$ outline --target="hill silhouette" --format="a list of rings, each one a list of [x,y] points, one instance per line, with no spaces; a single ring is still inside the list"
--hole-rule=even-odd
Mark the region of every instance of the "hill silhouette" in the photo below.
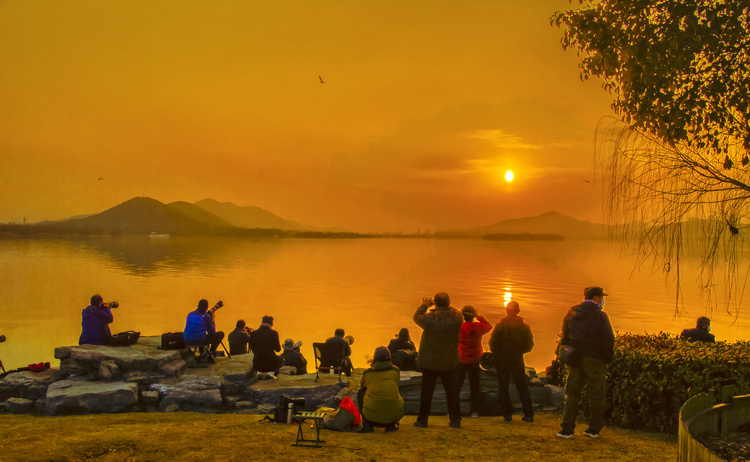
[[[304,230],[315,230],[314,227],[300,224],[294,221],[284,219],[264,209],[254,206],[238,206],[230,202],[219,202],[213,199],[204,199],[194,203],[197,206],[235,226],[246,228],[272,228],[276,229],[297,231]]]
[[[236,226],[203,208],[185,201],[177,201],[166,204],[170,207],[201,223],[207,224],[213,226],[232,227]]]
[[[550,211],[534,217],[528,217],[504,220],[488,226],[467,229],[462,233],[471,236],[483,236],[493,234],[520,234],[524,233],[560,235],[570,239],[587,238],[601,238],[606,237],[606,229],[604,225],[576,219],[554,211]]]
[[[224,228],[223,226],[208,224],[190,216],[174,207],[164,204],[157,200],[146,197],[136,197],[100,213],[83,218],[57,222],[54,226],[70,230],[93,231],[121,234],[148,234],[152,232],[174,234],[204,234]]]

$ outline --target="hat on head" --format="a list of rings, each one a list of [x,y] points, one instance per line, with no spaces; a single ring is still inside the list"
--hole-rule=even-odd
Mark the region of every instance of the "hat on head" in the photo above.
[[[473,306],[467,305],[468,306],[464,306],[462,310],[461,309],[462,314],[475,315],[476,311]]]
[[[589,286],[591,287],[587,287],[584,289],[584,293],[585,299],[589,300],[596,296],[602,297],[604,296],[608,296],[608,294],[604,292],[604,289],[600,287],[596,286]]]
[[[288,338],[284,340],[283,349],[286,350],[292,350],[296,347],[295,346],[293,339],[289,338]]]
[[[373,359],[375,361],[387,361],[391,359],[390,351],[389,351],[387,347],[384,346],[380,346],[375,349],[375,351]]]

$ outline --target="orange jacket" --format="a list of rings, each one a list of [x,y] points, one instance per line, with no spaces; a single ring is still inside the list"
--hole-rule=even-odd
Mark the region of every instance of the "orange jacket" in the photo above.
[[[481,314],[476,317],[477,322],[463,322],[459,334],[459,345],[458,350],[459,362],[463,364],[478,364],[483,353],[482,340],[482,336],[492,330],[492,326]]]

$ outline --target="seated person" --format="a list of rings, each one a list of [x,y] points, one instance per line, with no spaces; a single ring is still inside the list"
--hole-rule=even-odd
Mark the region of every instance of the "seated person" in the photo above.
[[[345,333],[344,329],[338,328],[334,331],[334,336],[327,339],[325,343],[336,343],[345,345],[344,352],[344,361],[342,371],[347,376],[351,376],[353,367],[350,357],[351,353],[351,349],[350,344],[345,338],[344,340]],[[321,366],[328,367],[336,367],[340,364],[322,364],[321,362]]]
[[[411,339],[408,328],[401,328],[396,338],[392,339],[388,345],[388,349],[392,358],[393,364],[402,371],[418,371],[416,361],[418,355],[415,345]]]
[[[220,331],[216,332],[213,315],[213,311],[208,314],[208,301],[205,299],[201,299],[196,310],[189,313],[186,320],[186,324],[183,335],[185,345],[192,346],[210,344],[210,354],[207,361],[214,362],[214,357],[217,349],[224,337],[224,332]]]
[[[250,333],[251,340],[250,347],[254,355],[253,360],[253,365],[256,372],[271,372],[277,375],[279,370],[283,365],[283,359],[274,352],[282,351],[278,333],[271,328],[273,325],[273,316],[263,316],[261,326]]]
[[[230,351],[230,355],[236,355],[247,354],[250,340],[250,332],[253,330],[246,326],[246,322],[241,319],[237,321],[235,330],[229,333],[228,338]]]
[[[711,331],[710,319],[704,316],[700,316],[697,320],[695,329],[686,329],[682,331],[680,338],[691,342],[698,341],[711,343],[715,343],[715,336],[709,332]]]
[[[358,403],[361,410],[363,427],[359,432],[364,433],[374,432],[373,426],[385,427],[385,432],[390,432],[398,430],[398,423],[404,414],[404,402],[399,392],[399,384],[400,374],[399,369],[392,364],[389,350],[384,345],[375,349],[373,361],[369,369],[364,371],[358,396]]]
[[[105,345],[109,343],[112,336],[108,324],[113,322],[113,316],[109,306],[105,304],[101,295],[95,294],[90,299],[90,305],[82,310],[82,332],[79,338],[79,345],[87,344],[96,345]]]
[[[291,366],[296,368],[295,375],[302,375],[307,374],[307,361],[301,353],[300,350],[301,342],[295,343],[291,338],[287,338],[283,345],[283,352],[281,355],[284,361],[284,365]]]

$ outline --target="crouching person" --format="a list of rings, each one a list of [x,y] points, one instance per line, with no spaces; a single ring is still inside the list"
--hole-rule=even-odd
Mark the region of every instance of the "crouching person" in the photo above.
[[[400,370],[392,364],[389,350],[384,345],[375,349],[373,361],[369,369],[364,371],[358,396],[358,403],[361,411],[363,427],[359,433],[368,433],[374,431],[373,427],[385,427],[385,432],[392,432],[398,430],[398,423],[404,414],[404,402],[399,392]]]

